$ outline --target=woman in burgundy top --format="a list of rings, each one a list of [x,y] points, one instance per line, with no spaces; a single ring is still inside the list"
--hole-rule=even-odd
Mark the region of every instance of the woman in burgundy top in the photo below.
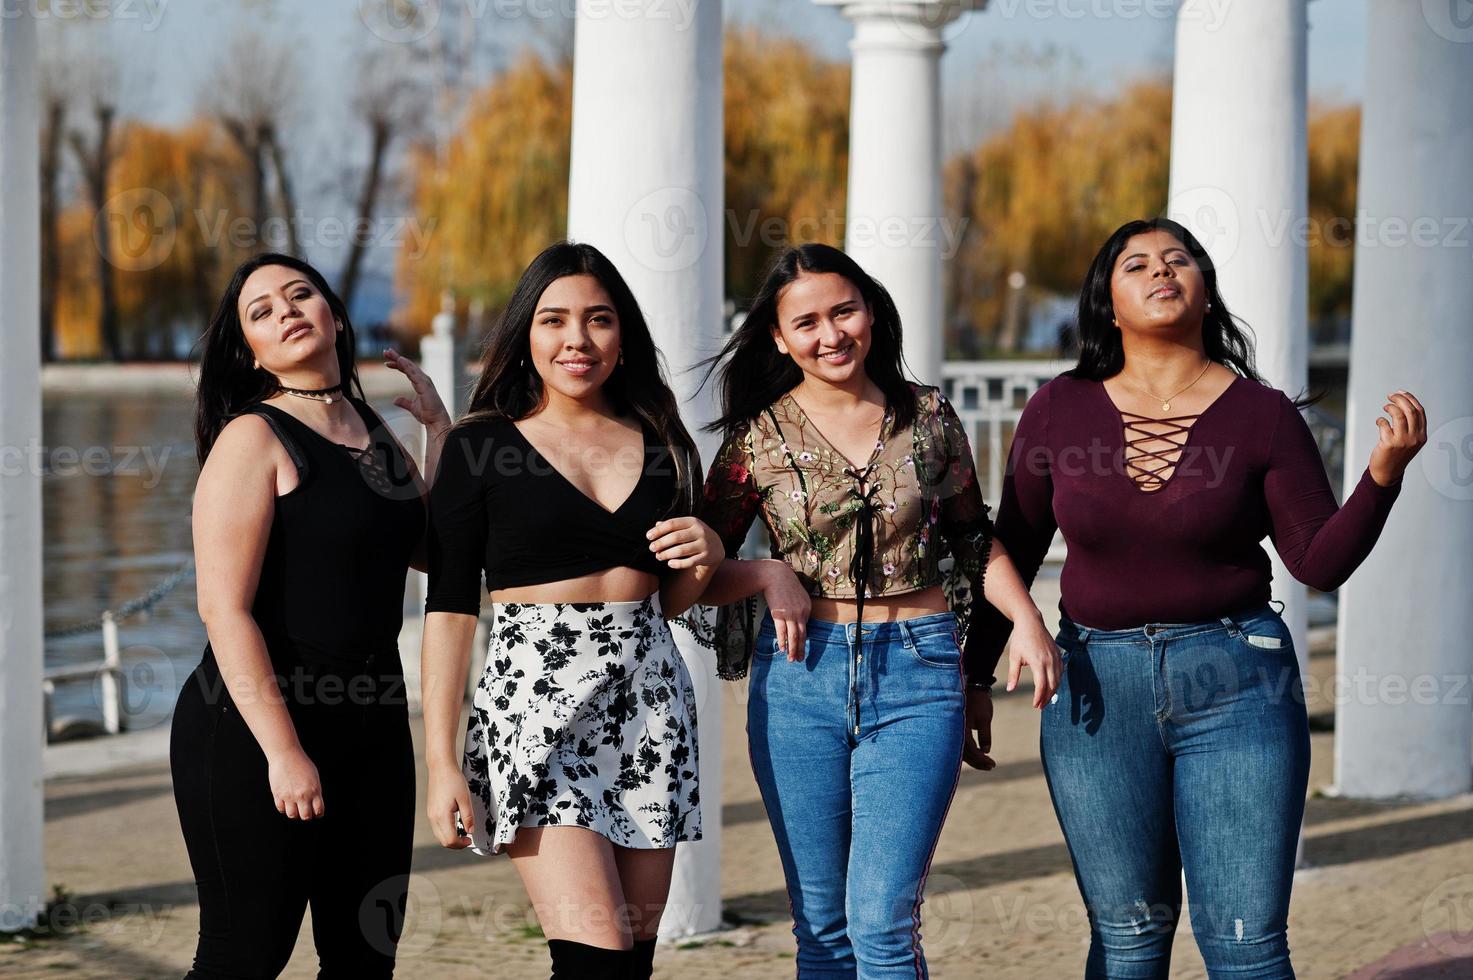
[[[1402,472],[1426,440],[1426,414],[1409,392],[1390,393],[1370,463],[1338,509],[1314,440],[1295,403],[1256,376],[1250,344],[1223,305],[1209,257],[1191,233],[1172,220],[1128,222],[1111,236],[1092,262],[1079,303],[1079,365],[1040,388],[1024,409],[1012,443],[995,532],[1030,584],[1057,528],[1065,539],[1058,641],[1066,665],[1058,693],[1044,712],[1040,738],[1045,771],[1092,927],[1087,977],[1166,977],[1186,869],[1194,934],[1211,976],[1292,977],[1286,934],[1290,888],[1308,775],[1309,745],[1303,694],[1290,632],[1270,604],[1270,561],[1260,542],[1267,535],[1294,577],[1319,590],[1337,589],[1372,549],[1399,491]],[[987,613],[972,672],[989,673],[1012,627],[1000,614]]]

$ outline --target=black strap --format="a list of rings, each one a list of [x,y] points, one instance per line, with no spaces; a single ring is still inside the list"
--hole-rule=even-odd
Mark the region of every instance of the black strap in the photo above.
[[[271,406],[258,404],[247,409],[243,414],[256,414],[266,421],[287,451],[297,470],[300,483],[305,483],[310,473],[309,459],[300,445],[286,430],[274,413]]]

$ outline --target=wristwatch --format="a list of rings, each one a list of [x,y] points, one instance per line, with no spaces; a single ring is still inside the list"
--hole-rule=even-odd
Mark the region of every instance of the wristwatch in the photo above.
[[[969,678],[966,685],[966,689],[970,691],[977,690],[984,690],[990,693],[996,681],[996,676],[989,676],[986,680],[974,679]]]

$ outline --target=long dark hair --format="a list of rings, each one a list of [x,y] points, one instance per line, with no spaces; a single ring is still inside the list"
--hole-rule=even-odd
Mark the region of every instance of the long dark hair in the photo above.
[[[234,416],[275,393],[279,381],[267,370],[253,367],[254,356],[245,339],[238,308],[241,291],[248,277],[263,266],[286,266],[303,274],[326,300],[336,320],[344,327],[336,333],[335,347],[343,393],[365,398],[355,367],[355,335],[345,305],[316,269],[298,257],[266,251],[247,259],[236,268],[207,327],[195,346],[201,350],[196,398],[195,435],[197,458],[202,466],[221,430]]]
[[[620,327],[620,348],[623,359],[603,385],[603,392],[618,415],[634,414],[656,432],[675,462],[678,489],[668,515],[681,516],[694,513],[701,472],[698,451],[679,415],[678,402],[665,377],[661,359],[637,300],[619,271],[596,247],[585,243],[562,241],[550,245],[534,258],[519,279],[505,309],[485,337],[481,354],[481,373],[470,399],[468,413],[457,424],[489,417],[502,417],[515,421],[526,417],[543,405],[545,390],[540,376],[529,362],[530,350],[529,334],[540,297],[555,280],[568,276],[589,275],[597,279],[613,300]]]
[[[773,259],[741,325],[718,354],[699,363],[708,369],[701,387],[717,375],[720,400],[720,416],[705,429],[726,432],[753,418],[800,382],[803,372],[791,358],[777,349],[770,330],[778,322],[777,307],[780,292],[804,273],[837,273],[858,288],[872,317],[871,346],[863,364],[867,375],[883,392],[888,410],[894,411],[894,429],[908,427],[914,419],[915,399],[908,383],[903,360],[900,316],[888,291],[843,251],[823,243],[807,243],[788,247]]]
[[[1216,266],[1201,243],[1184,225],[1165,217],[1129,221],[1115,230],[1093,258],[1081,289],[1077,311],[1079,354],[1076,366],[1063,374],[1067,376],[1100,382],[1120,372],[1125,362],[1120,329],[1115,326],[1111,284],[1114,267],[1130,238],[1145,233],[1162,230],[1179,240],[1202,271],[1208,306],[1202,322],[1202,341],[1205,355],[1250,380],[1267,385],[1256,369],[1251,327],[1230,312],[1218,289]],[[1302,397],[1295,398],[1297,408],[1315,402],[1321,395]]]

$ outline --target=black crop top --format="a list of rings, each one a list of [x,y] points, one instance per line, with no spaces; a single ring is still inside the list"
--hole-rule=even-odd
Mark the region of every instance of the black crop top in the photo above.
[[[660,576],[669,569],[650,552],[646,531],[673,512],[678,483],[676,464],[656,433],[644,423],[645,461],[641,477],[628,498],[611,512],[580,491],[539,453],[507,417],[493,417],[461,422],[447,436],[430,496],[426,612],[479,613],[482,570],[487,591],[563,580],[614,567],[628,567]]]

